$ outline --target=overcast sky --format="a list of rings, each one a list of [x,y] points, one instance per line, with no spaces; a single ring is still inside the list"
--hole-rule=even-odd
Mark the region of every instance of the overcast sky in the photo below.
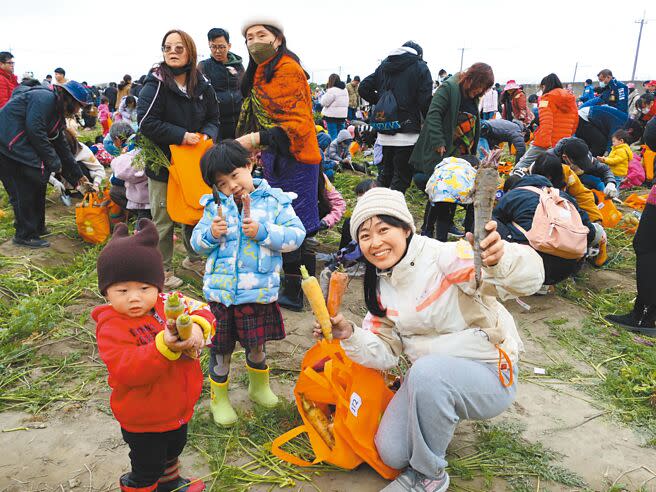
[[[369,0],[314,1],[310,0],[172,1],[122,1],[32,0],[28,2],[3,0],[0,34],[0,50],[11,50],[15,57],[17,76],[31,70],[39,80],[59,65],[66,69],[68,78],[91,83],[118,81],[125,72],[136,78],[161,59],[161,37],[170,27],[188,31],[196,41],[200,59],[209,56],[206,34],[210,27],[223,27],[230,32],[234,52],[245,57],[246,51],[241,30],[242,22],[257,15],[274,16],[283,23],[289,47],[299,55],[304,66],[316,82],[324,83],[331,72],[367,76],[392,49],[412,38],[421,45],[434,78],[441,67],[452,73],[460,69],[460,48],[464,46],[464,67],[481,60],[492,65],[498,83],[513,78],[522,83],[538,82],[545,74],[555,71],[565,83],[571,81],[578,61],[577,82],[592,77],[602,68],[610,68],[619,79],[630,80],[639,28],[636,22],[647,8],[647,17],[654,19],[644,26],[636,79],[656,78],[656,2],[652,0],[554,0],[550,2],[481,0],[429,1],[407,0]]]

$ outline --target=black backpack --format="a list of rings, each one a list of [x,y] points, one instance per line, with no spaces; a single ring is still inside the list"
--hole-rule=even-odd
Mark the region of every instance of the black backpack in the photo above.
[[[398,106],[396,98],[391,89],[390,78],[381,71],[383,81],[378,102],[372,108],[370,118],[370,124],[373,129],[382,134],[394,135],[402,127],[398,119]]]

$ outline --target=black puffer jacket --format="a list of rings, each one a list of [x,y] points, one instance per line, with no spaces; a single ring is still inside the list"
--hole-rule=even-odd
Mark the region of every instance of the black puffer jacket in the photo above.
[[[70,150],[63,133],[66,127],[64,116],[57,112],[57,94],[52,90],[41,85],[33,87],[21,85],[14,90],[12,97],[0,111],[0,152],[7,157],[24,165],[42,170],[43,182],[47,182],[51,172],[61,172],[65,179],[71,183],[77,183],[82,176],[81,170]]]
[[[235,123],[238,119],[240,113],[243,98],[240,88],[240,84],[244,69],[242,62],[242,58],[231,52],[228,55],[228,59],[225,64],[218,62],[211,57],[200,62],[198,68],[209,80],[216,93],[216,96],[219,103],[220,119],[221,123]]]
[[[524,135],[519,125],[515,122],[502,119],[494,119],[481,121],[480,137],[487,138],[490,148],[498,146],[501,142],[507,142],[514,145],[516,150],[516,161],[519,161],[526,151],[526,145],[524,141]]]
[[[171,87],[163,82],[157,70],[147,77],[138,99],[137,110],[140,132],[157,144],[169,159],[171,155],[169,145],[180,145],[183,140],[185,133],[203,133],[217,142],[219,127],[219,111],[215,93],[212,87],[202,74],[199,74],[197,96],[191,98],[177,87]],[[150,178],[164,182],[168,181],[168,170],[162,169],[158,175],[147,168],[146,173]]]
[[[432,91],[432,79],[428,65],[417,55],[399,50],[397,54],[393,54],[387,57],[372,74],[365,78],[358,86],[358,92],[361,97],[371,104],[376,104],[382,92],[390,87],[396,99],[398,107],[398,119],[401,124],[400,133],[420,133],[422,119],[426,116],[431,101]]]

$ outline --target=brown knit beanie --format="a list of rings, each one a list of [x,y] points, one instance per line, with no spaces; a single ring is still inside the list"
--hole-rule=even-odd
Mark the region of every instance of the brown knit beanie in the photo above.
[[[147,283],[156,287],[162,292],[165,278],[162,256],[158,248],[158,233],[153,222],[147,219],[140,219],[137,225],[137,229],[133,235],[129,235],[127,225],[123,223],[116,225],[112,237],[100,254],[97,261],[98,287],[101,294],[105,295],[107,288],[116,283],[130,281]]]

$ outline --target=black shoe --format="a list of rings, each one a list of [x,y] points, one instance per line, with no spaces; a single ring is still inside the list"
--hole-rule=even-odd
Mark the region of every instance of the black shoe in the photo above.
[[[43,239],[38,238],[30,239],[20,239],[14,237],[12,241],[15,245],[23,246],[33,248],[45,248],[50,246],[49,242]]]
[[[464,237],[465,233],[459,229],[457,227],[454,223],[450,228],[449,230],[449,234],[456,237]]]
[[[302,312],[304,308],[303,295],[301,284],[301,278],[298,276],[289,276],[284,279],[283,288],[278,299],[278,304],[282,307],[295,312]]]
[[[656,307],[652,306],[646,306],[640,303],[636,302],[633,311],[627,314],[621,315],[609,315],[605,316],[606,320],[612,323],[620,326],[632,332],[643,334],[652,337],[656,337]]]

